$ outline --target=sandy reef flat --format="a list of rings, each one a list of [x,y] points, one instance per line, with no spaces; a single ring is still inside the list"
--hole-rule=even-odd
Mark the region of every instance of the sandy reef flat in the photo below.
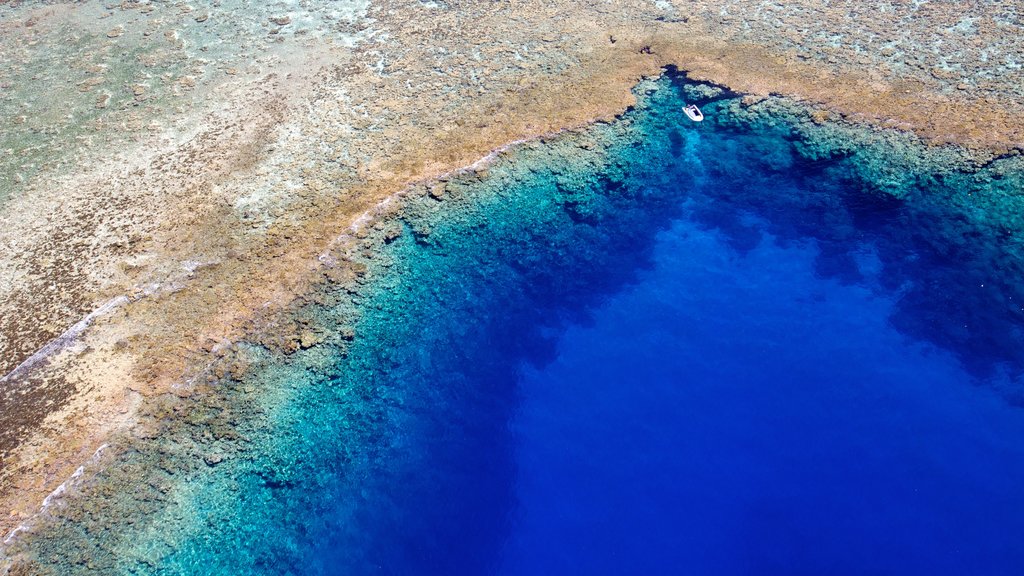
[[[0,531],[6,535],[36,515],[45,500],[116,434],[132,430],[139,405],[162,394],[190,395],[211,376],[210,366],[244,336],[286,350],[315,345],[319,336],[279,316],[326,275],[345,276],[330,252],[388,210],[386,199],[415,183],[424,183],[477,162],[500,147],[613,118],[633,103],[632,87],[670,66],[757,99],[776,94],[814,105],[820,118],[910,131],[932,146],[961,146],[977,164],[1024,151],[1024,22],[1014,2],[793,2],[656,0],[510,1],[180,2],[0,2],[0,376]]]

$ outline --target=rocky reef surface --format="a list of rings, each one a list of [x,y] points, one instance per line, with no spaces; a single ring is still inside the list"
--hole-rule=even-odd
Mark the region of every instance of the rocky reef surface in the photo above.
[[[247,425],[224,405],[272,401],[247,376],[265,355],[332,354],[356,335],[349,322],[324,327],[302,316],[325,281],[338,286],[360,284],[370,268],[351,253],[372,253],[393,234],[430,234],[390,227],[404,195],[445,198],[459,186],[435,183],[467,165],[485,172],[495,149],[612,119],[636,103],[636,83],[673,67],[704,83],[695,97],[712,99],[725,87],[741,93],[721,121],[771,123],[798,108],[805,155],[831,158],[875,149],[857,161],[858,179],[900,199],[922,182],[949,182],[949,195],[932,199],[929,210],[957,209],[957,217],[997,239],[1019,235],[1020,151],[1023,143],[1020,16],[1006,3],[884,2],[867,11],[862,3],[660,2],[282,2],[257,5],[225,0],[211,3],[125,2],[0,2],[0,291],[0,471],[3,529],[11,546],[22,546],[29,529],[45,532],[48,519],[38,511],[118,458],[124,479],[176,473],[181,461],[168,452],[158,474],[151,451],[132,465],[133,442],[152,442],[147,450],[177,451],[159,439],[165,428],[194,420],[217,442],[239,442]],[[198,470],[215,469],[238,448],[184,449]],[[985,244],[1007,262],[1005,286],[1019,269],[1007,243]],[[167,510],[163,496],[127,500],[124,509]],[[100,518],[102,496],[75,505]],[[171,491],[169,480],[146,481],[157,495]],[[1015,351],[994,346],[994,360],[1015,360]],[[124,491],[126,484],[99,482],[93,490]]]

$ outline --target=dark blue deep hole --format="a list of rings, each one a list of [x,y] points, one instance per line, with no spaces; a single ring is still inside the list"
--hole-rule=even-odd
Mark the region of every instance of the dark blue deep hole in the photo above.
[[[958,214],[946,198],[956,192],[941,182],[896,199],[852,175],[849,157],[812,161],[795,154],[792,135],[680,124],[678,93],[669,90],[644,113],[651,141],[619,149],[621,159],[580,187],[564,186],[543,175],[519,183],[510,196],[447,228],[437,220],[428,240],[407,233],[393,246],[408,284],[398,301],[419,303],[416,314],[398,319],[382,304],[380,333],[395,333],[412,322],[417,328],[376,357],[380,390],[400,390],[379,450],[376,472],[359,485],[354,521],[322,542],[321,559],[337,573],[431,574],[1021,574],[1024,567],[1024,414],[1019,407],[1021,315],[1006,303],[1021,291],[1012,272],[1019,259],[998,232]]]

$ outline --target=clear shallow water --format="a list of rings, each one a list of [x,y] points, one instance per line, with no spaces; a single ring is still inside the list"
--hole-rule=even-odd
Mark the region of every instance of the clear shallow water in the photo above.
[[[925,151],[906,137],[814,122],[801,111],[774,99],[747,109],[738,99],[672,77],[640,86],[638,106],[618,120],[576,135],[523,146],[481,174],[452,178],[439,200],[420,190],[345,257],[366,268],[365,278],[325,284],[295,316],[300,324],[332,335],[326,344],[285,357],[255,343],[245,346],[253,368],[189,399],[154,400],[147,416],[161,433],[133,440],[79,503],[58,510],[59,525],[30,552],[61,574],[96,570],[135,574],[822,574],[1017,574],[1024,556],[1024,442],[1021,253],[1024,169],[1015,158],[971,170],[954,151]],[[708,119],[699,126],[686,121],[679,108],[698,97]]]

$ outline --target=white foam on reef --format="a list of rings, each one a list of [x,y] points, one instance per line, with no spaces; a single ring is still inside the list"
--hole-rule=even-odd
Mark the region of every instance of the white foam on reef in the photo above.
[[[128,296],[122,295],[109,300],[77,322],[60,335],[46,344],[8,373],[0,378],[0,384],[5,383],[19,376],[30,369],[41,361],[64,348],[76,340],[92,323],[95,318],[108,314],[119,307],[131,301]]]
[[[61,351],[77,340],[93,322],[97,318],[107,315],[124,305],[158,293],[175,292],[183,287],[181,280],[161,283],[155,282],[137,287],[136,291],[130,295],[121,295],[110,299],[88,314],[61,334],[47,343],[9,372],[0,378],[0,385],[22,375],[40,362],[57,352]],[[216,263],[216,261],[189,259],[181,263],[182,269],[189,278],[200,268]]]
[[[47,496],[43,501],[38,513],[16,527],[7,535],[3,541],[4,546],[8,544],[15,538],[18,533],[29,529],[29,523],[47,510],[52,505],[60,499],[71,487],[75,486],[83,476],[87,467],[97,462],[100,457],[109,445],[104,443],[81,465],[73,472],[69,478],[62,483]]]

